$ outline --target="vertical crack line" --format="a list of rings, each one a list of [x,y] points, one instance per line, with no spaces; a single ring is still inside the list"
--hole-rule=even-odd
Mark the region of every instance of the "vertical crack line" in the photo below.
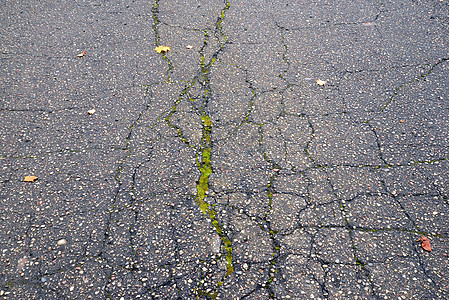
[[[253,124],[257,126],[262,126],[265,124],[260,124],[254,121],[255,120],[250,120],[251,113],[253,112],[255,106],[254,102],[258,94],[256,93],[256,89],[253,85],[253,84],[249,79],[249,77],[248,70],[240,66],[231,63],[230,65],[244,72],[245,74],[245,82],[248,86],[248,87],[251,91],[251,96],[249,100],[249,108],[245,113],[244,111],[243,120],[236,122],[235,128],[229,133],[227,139],[231,138],[237,131],[237,130],[243,126],[243,124]]]
[[[288,89],[294,85],[294,84],[290,83],[286,78],[291,66],[289,60],[287,59],[288,47],[285,41],[285,38],[284,33],[287,29],[282,26],[280,26],[275,20],[275,23],[279,30],[280,30],[281,40],[282,47],[284,48],[282,52],[282,59],[286,65],[286,67],[279,75],[280,78],[287,84],[285,88],[284,88],[280,91],[281,97],[281,107],[282,109],[280,115],[286,115],[284,98],[285,98],[284,94],[287,89]]]
[[[220,43],[219,47],[212,55],[207,63],[204,51],[208,44],[209,34],[207,29],[204,30],[204,42],[203,46],[200,50],[200,73],[198,76],[198,82],[201,86],[203,91],[202,100],[198,110],[202,124],[202,136],[197,158],[197,165],[200,173],[200,177],[197,183],[197,193],[195,201],[205,216],[210,219],[211,223],[223,244],[226,261],[226,273],[223,278],[229,277],[234,272],[232,251],[233,252],[231,240],[225,233],[222,226],[218,220],[214,205],[206,202],[209,188],[209,178],[213,171],[211,163],[212,147],[212,132],[213,124],[207,112],[207,107],[209,102],[212,97],[212,89],[210,83],[210,71],[219,54],[224,48],[228,38],[223,34],[221,24],[224,19],[226,11],[231,7],[229,1],[225,1],[225,7],[222,9],[215,25],[215,32],[221,35],[226,41],[224,44]],[[200,287],[196,294],[205,295],[215,299],[217,295],[217,291],[209,292],[203,291]],[[217,290],[223,283],[221,280],[214,289]]]
[[[155,34],[155,45],[158,46],[160,45],[160,38],[158,30],[158,26],[160,22],[158,18],[159,6],[159,0],[155,0],[153,3],[152,10],[151,9],[153,22],[152,28]]]
[[[125,162],[132,154],[132,150],[130,147],[130,143],[132,136],[133,131],[135,126],[149,108],[151,104],[151,99],[146,105],[144,109],[140,112],[136,119],[130,125],[128,134],[126,138],[126,142],[125,147],[121,150],[125,150],[127,152],[125,156],[121,159],[119,164],[115,172],[115,180],[117,183],[116,189],[112,198],[112,202],[110,206],[108,215],[106,219],[105,229],[104,232],[101,249],[97,256],[99,260],[103,260],[107,261],[107,259],[102,255],[105,250],[107,241],[110,237],[111,224],[112,224],[115,215],[119,213],[123,208],[116,207],[117,200],[121,191],[122,184],[123,184],[120,176],[124,169]],[[111,277],[113,273],[113,266],[111,270],[108,275],[106,271],[105,273],[108,280],[107,281],[104,286],[104,291],[106,299],[110,299],[110,294],[109,290],[108,285],[112,282]],[[144,95],[146,100],[150,93],[150,87],[149,84],[146,88]]]
[[[268,291],[270,299],[275,299],[275,295],[270,285],[275,279],[275,277],[278,272],[277,263],[280,257],[280,245],[276,238],[278,231],[272,230],[270,221],[268,221],[268,214],[272,211],[273,207],[273,201],[274,185],[280,171],[280,166],[267,156],[269,155],[264,151],[263,146],[263,125],[259,125],[259,129],[258,131],[260,136],[259,141],[259,150],[265,161],[270,164],[275,172],[271,175],[268,183],[266,187],[266,193],[268,201],[267,205],[268,209],[260,220],[259,226],[261,230],[268,233],[272,246],[272,257],[270,260],[270,264],[268,272],[268,278],[266,282],[261,285]],[[280,133],[280,128],[276,127],[279,131]]]
[[[134,218],[133,222],[128,228],[130,246],[132,254],[133,254],[137,262],[139,259],[139,255],[137,250],[136,247],[134,239],[138,229],[136,226],[138,219],[139,210],[136,206],[136,200],[135,195],[136,181],[137,173],[141,165],[138,165],[134,170],[132,177],[132,183],[130,191],[131,200],[129,205],[128,208],[132,210],[134,214]]]
[[[307,120],[309,127],[311,130],[309,142],[308,140],[304,149],[304,153],[305,153],[307,158],[312,162],[315,167],[319,167],[316,163],[315,159],[312,157],[309,151],[310,144],[312,143],[315,138],[315,129],[312,122],[311,121],[309,116],[305,116]]]
[[[174,104],[164,117],[162,116],[169,127],[176,130],[177,134],[181,141],[196,150],[197,155],[196,162],[200,177],[197,183],[196,189],[195,202],[201,210],[206,218],[209,218],[211,223],[224,245],[224,250],[227,263],[225,278],[231,275],[234,271],[232,260],[232,246],[231,241],[223,231],[223,227],[218,220],[214,205],[206,202],[209,186],[209,178],[213,171],[211,163],[212,145],[212,129],[213,125],[207,111],[207,107],[209,102],[212,97],[212,91],[210,83],[210,70],[228,42],[228,38],[223,32],[222,23],[225,18],[226,11],[230,9],[230,2],[225,0],[219,16],[218,16],[213,29],[207,28],[202,30],[204,37],[203,45],[199,51],[200,59],[200,68],[198,72],[190,82],[186,81],[186,86],[180,93]],[[171,123],[170,119],[175,113],[184,96],[187,96],[192,106],[201,119],[202,127],[202,135],[199,147],[191,145],[182,132],[182,128]],[[153,1],[152,14],[153,23],[152,28],[154,32],[154,43],[156,47],[161,46],[161,39],[159,30],[159,26],[161,22],[158,17],[160,0]],[[204,52],[208,44],[210,36],[209,32],[213,32],[213,34],[218,41],[218,48],[214,51],[209,59],[206,59]],[[203,93],[198,99],[200,103],[196,106],[189,93],[191,88],[197,84],[199,85]],[[163,60],[168,64],[167,77],[167,82],[171,83],[170,74],[174,67],[166,53],[162,53]],[[216,291],[211,292],[203,291],[200,283],[196,291],[197,295],[201,295],[214,298],[218,295]],[[221,280],[214,289],[218,289],[222,284]]]
[[[152,11],[151,9],[153,22],[152,28],[154,32],[154,41],[155,47],[161,46],[159,28],[159,24],[161,23],[158,17],[159,9],[159,1],[161,0],[156,0],[153,2]],[[167,73],[167,83],[168,83],[172,82],[170,76],[171,71],[175,68],[174,67],[170,59],[168,58],[167,53],[161,53],[162,57],[162,59],[166,62],[168,66]]]
[[[269,211],[266,212],[264,218],[265,225],[267,228],[272,245],[273,252],[272,254],[272,258],[270,262],[269,277],[265,284],[265,288],[267,289],[269,293],[270,299],[275,299],[275,295],[270,285],[275,279],[276,274],[278,273],[277,262],[280,256],[280,245],[276,238],[277,231],[271,229],[271,224],[268,220],[268,213],[273,210],[272,204],[274,188],[274,184],[278,176],[279,172],[280,171],[276,171],[270,178],[270,182],[267,186],[267,191],[268,205]],[[279,167],[273,163],[274,168]]]
[[[279,126],[275,129],[277,129],[282,140],[284,155],[284,159],[287,164],[289,164],[292,171],[295,172],[295,166],[291,163],[288,162],[288,150],[287,139],[282,132],[281,128]]]
[[[363,261],[360,260],[357,254],[357,250],[355,244],[353,236],[353,232],[356,228],[355,226],[351,226],[351,224],[348,219],[346,209],[344,205],[344,201],[338,197],[337,193],[333,184],[326,169],[323,169],[327,176],[327,180],[331,188],[333,195],[335,196],[339,203],[342,215],[345,221],[347,230],[349,231],[349,235],[351,242],[351,247],[353,255],[354,260],[356,265],[360,266],[370,284],[372,291],[373,296],[376,296],[374,287],[374,283],[370,275],[370,271],[366,267]]]
[[[392,197],[399,206],[401,210],[406,216],[407,218],[415,228],[417,232],[421,232],[420,228],[418,226],[415,222],[414,220],[403,205],[399,200],[399,196],[395,192],[391,192],[389,191],[384,179],[382,175],[378,170],[374,169],[373,170],[379,175],[380,181],[380,182],[386,194]],[[402,196],[406,197],[406,194]]]
[[[382,148],[381,146],[381,142],[376,130],[376,129],[369,121],[367,122],[366,122],[370,128],[373,133],[375,137],[377,148],[377,150],[379,157],[383,163],[384,163],[386,167],[390,167],[389,166],[388,162],[384,159],[383,154]]]
[[[257,96],[256,90],[249,78],[248,70],[240,66],[239,66],[232,64],[231,65],[245,73],[245,82],[248,86],[248,87],[251,91],[251,97],[249,101],[250,106],[248,110],[244,115],[244,120],[237,126],[236,127],[231,134],[231,136],[235,133],[238,128],[239,128],[245,123],[249,122],[249,119],[251,114],[254,109],[254,101]]]
[[[174,104],[167,115],[164,119],[168,126],[173,129],[176,130],[178,136],[183,143],[197,151],[198,151],[197,147],[191,144],[189,140],[184,136],[182,129],[178,126],[172,124],[170,120],[171,117],[176,113],[178,105],[180,104],[184,96],[188,95],[189,92],[192,87],[197,83],[198,77],[196,77],[191,81],[193,82],[189,84],[182,90]]]
[[[226,35],[223,32],[222,23],[225,17],[226,10],[227,11],[230,7],[230,2],[226,0],[225,3],[225,7],[221,10],[220,15],[217,19],[217,21],[215,25],[215,30],[214,34],[218,41],[220,45],[220,48],[224,48],[225,44],[228,43],[228,39]],[[220,36],[221,37],[223,38],[225,42],[223,44],[220,40]]]
[[[151,102],[149,101],[146,106],[139,114],[135,120],[130,125],[128,134],[126,138],[126,143],[123,149],[127,152],[125,156],[121,159],[119,164],[115,172],[115,181],[117,182],[117,186],[113,196],[111,205],[109,209],[109,213],[106,222],[106,227],[104,233],[101,250],[98,256],[102,257],[106,242],[109,237],[110,233],[110,228],[114,213],[118,213],[120,210],[115,206],[119,195],[121,190],[122,182],[120,175],[123,171],[125,162],[132,154],[132,150],[130,147],[130,143],[132,136],[133,131],[135,126],[142,117],[145,112],[149,109]],[[148,85],[145,91],[145,98],[150,94],[150,90]]]
[[[213,171],[211,163],[212,143],[211,133],[213,125],[205,110],[208,101],[206,97],[210,97],[211,91],[210,90],[205,90],[203,104],[200,109],[202,125],[202,136],[200,154],[197,159],[197,163],[200,174],[200,178],[197,185],[197,193],[195,201],[205,216],[209,218],[217,233],[220,237],[224,245],[227,264],[226,278],[234,272],[232,262],[232,247],[230,239],[224,234],[222,227],[219,223],[213,205],[206,203],[205,198],[207,197],[209,186],[209,178]]]
[[[439,289],[440,285],[440,284],[435,281],[429,274],[430,272],[431,274],[430,270],[426,269],[424,261],[424,257],[420,251],[418,251],[418,247],[416,245],[416,235],[414,238],[414,234],[410,232],[409,233],[411,242],[414,244],[413,250],[414,250],[418,258],[418,263],[421,268],[424,275],[429,279],[431,284],[434,288]]]

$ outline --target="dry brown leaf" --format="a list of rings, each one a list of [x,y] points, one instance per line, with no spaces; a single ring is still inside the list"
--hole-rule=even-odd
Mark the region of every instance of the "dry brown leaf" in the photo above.
[[[316,82],[318,85],[323,86],[328,82],[318,79]]]
[[[427,238],[427,240],[422,241],[422,245],[421,245],[423,249],[430,252],[432,251],[430,242]]]
[[[155,50],[156,52],[164,54],[165,53],[171,50],[170,47],[166,46],[159,46],[155,48]]]
[[[27,182],[33,182],[39,178],[35,176],[25,176],[24,180],[22,181]]]
[[[430,241],[428,238],[422,235],[417,241],[421,241],[422,242],[421,245],[423,249],[430,252],[432,251]]]
[[[83,57],[86,53],[84,50],[83,52],[77,55],[77,57]]]

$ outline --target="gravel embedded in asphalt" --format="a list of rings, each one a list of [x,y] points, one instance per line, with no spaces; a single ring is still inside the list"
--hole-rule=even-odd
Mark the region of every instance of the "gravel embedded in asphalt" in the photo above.
[[[449,298],[449,178],[449,34],[448,1],[231,1],[112,1],[67,1],[7,1],[1,10],[0,144],[0,297],[10,299],[441,299]],[[421,235],[430,239],[431,253],[421,247]],[[170,46],[170,51],[159,55],[154,49],[158,46]],[[32,182],[24,182],[25,175],[39,178]]]

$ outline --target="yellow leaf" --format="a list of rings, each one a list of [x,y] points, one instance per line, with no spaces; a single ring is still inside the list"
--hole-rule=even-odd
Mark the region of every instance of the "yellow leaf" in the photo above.
[[[156,52],[164,54],[165,53],[171,50],[170,47],[166,46],[159,46],[155,48],[155,50]]]
[[[27,182],[33,182],[39,178],[35,176],[25,176],[24,180],[22,181]]]
[[[323,86],[328,82],[324,81],[323,81],[319,79],[315,82],[319,85],[322,86]]]

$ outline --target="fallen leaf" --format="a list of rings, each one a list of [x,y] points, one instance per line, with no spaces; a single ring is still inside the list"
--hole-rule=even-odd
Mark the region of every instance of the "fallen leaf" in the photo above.
[[[33,182],[39,178],[35,176],[25,176],[24,180],[22,181],[27,182]]]
[[[155,48],[155,50],[156,52],[164,54],[165,53],[171,50],[170,47],[164,46],[159,46]]]
[[[86,53],[84,50],[83,52],[77,55],[77,57],[83,57]]]
[[[324,81],[323,81],[319,79],[315,82],[319,85],[322,86],[323,86],[328,82]]]
[[[192,49],[194,47],[190,45],[187,45],[186,48],[188,49]]]
[[[427,238],[427,240],[425,240],[421,243],[423,244],[421,245],[424,250],[431,252],[432,251],[431,247],[430,242]]]
[[[417,241],[422,241],[421,245],[423,249],[430,252],[432,251],[429,239],[426,237],[422,235]]]
[[[94,109],[89,110],[88,111],[87,110],[88,114],[90,114],[90,115],[95,113],[97,111]]]

